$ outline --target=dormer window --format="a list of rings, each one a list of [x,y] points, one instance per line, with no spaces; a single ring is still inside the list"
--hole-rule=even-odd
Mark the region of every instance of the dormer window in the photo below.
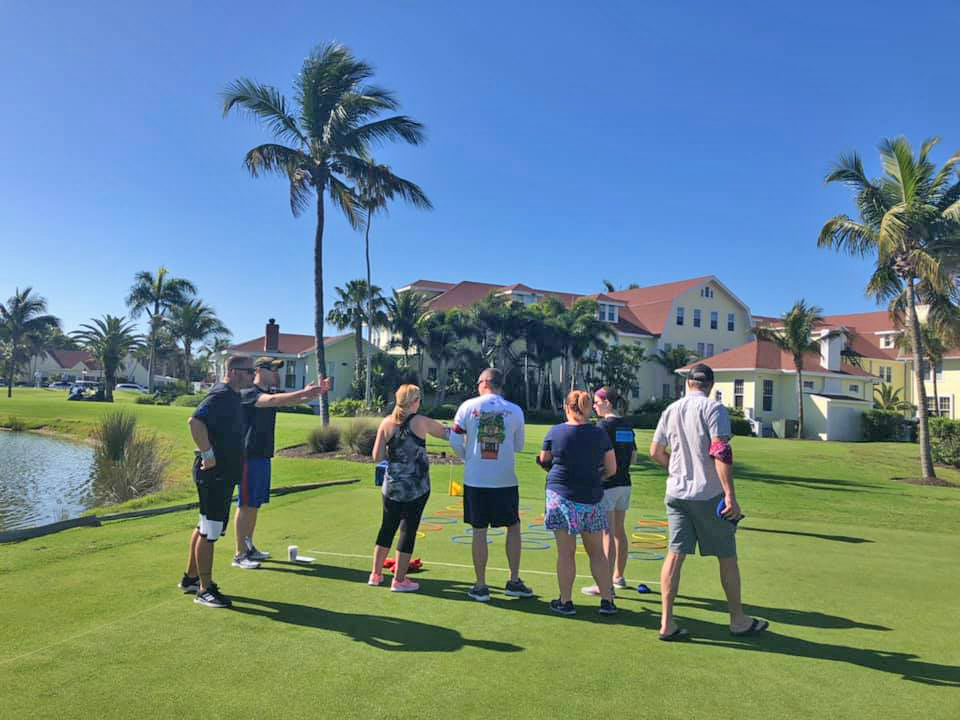
[[[895,340],[893,334],[886,334],[881,336],[880,340],[880,344],[882,348],[890,349],[894,347]]]
[[[701,297],[710,298],[714,297],[714,293],[713,289],[709,286],[704,286],[706,287],[701,288],[700,293]]]
[[[599,320],[603,322],[616,323],[618,322],[618,308],[617,306],[604,303],[598,303],[598,314]]]

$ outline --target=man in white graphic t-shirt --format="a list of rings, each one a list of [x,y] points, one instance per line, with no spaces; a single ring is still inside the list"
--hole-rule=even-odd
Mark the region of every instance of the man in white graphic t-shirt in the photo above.
[[[503,372],[495,368],[487,368],[478,377],[478,396],[462,403],[455,416],[453,431],[450,436],[451,445],[465,463],[464,488],[464,522],[472,526],[472,554],[477,581],[467,596],[482,603],[491,599],[485,576],[488,555],[487,527],[507,527],[506,552],[511,575],[504,591],[508,596],[530,597],[534,594],[519,577],[521,550],[518,485],[515,470],[515,454],[524,448],[524,416],[521,407],[502,398]]]

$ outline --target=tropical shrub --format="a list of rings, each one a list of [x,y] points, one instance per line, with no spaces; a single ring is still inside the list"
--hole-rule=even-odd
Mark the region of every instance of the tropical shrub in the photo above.
[[[363,454],[358,447],[358,440],[363,433],[368,430],[372,430],[375,438],[377,428],[370,423],[365,421],[358,420],[351,423],[342,434],[342,442],[348,447],[358,453]]]
[[[931,448],[934,462],[955,467],[960,467],[960,421],[943,418],[932,418],[930,422],[931,440]]]
[[[878,409],[872,409],[863,413],[862,420],[863,440],[869,442],[899,441],[905,438],[904,428],[907,422],[901,412]]]
[[[200,393],[192,395],[187,394],[176,397],[171,403],[173,406],[184,407],[198,407],[205,397],[206,397],[207,393]]]
[[[366,427],[361,431],[356,439],[356,450],[358,454],[369,457],[373,455],[373,450],[376,439],[377,433],[376,429],[372,427]]]
[[[339,429],[331,425],[331,426],[316,428],[309,433],[307,441],[311,449],[315,453],[333,452],[340,448],[341,440],[341,433]]]
[[[154,434],[136,431],[137,421],[135,415],[122,411],[103,415],[93,432],[93,437],[97,444],[94,455],[94,493],[100,501],[112,503],[121,502],[161,489],[169,462],[169,449]]]
[[[347,417],[354,417],[361,411],[363,404],[361,400],[346,398],[335,402],[330,405],[330,414],[334,416]]]
[[[282,412],[298,414],[308,414],[310,415],[315,414],[313,407],[303,404],[299,405],[283,406],[275,408],[278,412]]]
[[[436,420],[452,420],[459,406],[451,404],[444,404],[435,407],[421,410],[422,414]]]
[[[11,414],[2,425],[12,431],[18,432],[26,430],[26,423],[20,418]]]

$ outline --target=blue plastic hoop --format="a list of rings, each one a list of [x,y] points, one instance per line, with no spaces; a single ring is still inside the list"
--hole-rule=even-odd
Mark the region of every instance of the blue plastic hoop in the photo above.
[[[472,536],[468,535],[462,535],[460,536],[453,536],[451,539],[452,542],[456,544],[472,544],[473,540]],[[494,542],[488,538],[487,541],[488,545]]]

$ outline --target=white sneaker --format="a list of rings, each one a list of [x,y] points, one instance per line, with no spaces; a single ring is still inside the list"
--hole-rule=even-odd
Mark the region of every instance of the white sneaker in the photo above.
[[[250,559],[247,554],[235,556],[232,562],[232,566],[243,569],[256,569],[260,567],[260,562]]]

